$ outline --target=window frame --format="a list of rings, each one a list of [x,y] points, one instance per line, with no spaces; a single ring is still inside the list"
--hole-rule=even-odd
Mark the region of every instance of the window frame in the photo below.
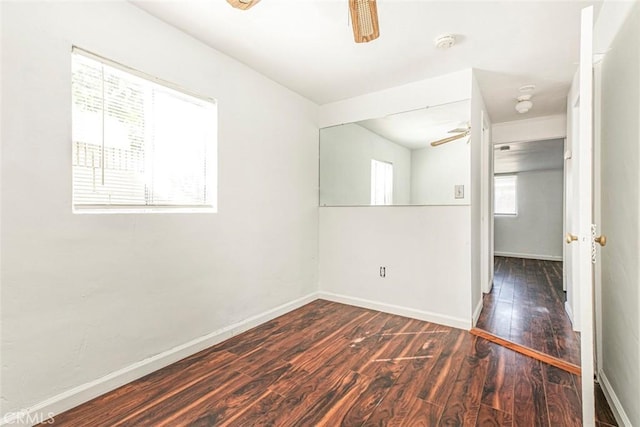
[[[123,204],[114,205],[102,204],[75,204],[74,194],[74,179],[73,164],[71,170],[71,197],[72,213],[77,214],[147,214],[170,213],[218,213],[218,207],[218,107],[217,99],[194,92],[179,85],[109,59],[74,45],[71,49],[71,61],[73,65],[74,55],[79,55],[151,83],[193,98],[213,104],[213,118],[212,139],[206,143],[205,158],[203,159],[206,164],[205,169],[214,172],[206,174],[206,186],[210,196],[207,200],[207,204],[198,205],[178,204],[155,204],[143,205],[133,204],[129,205]],[[71,127],[73,130],[73,114],[71,114]],[[71,137],[71,144],[76,143]]]
[[[494,216],[499,217],[518,217],[518,178],[517,174],[513,173],[509,173],[505,174],[494,175],[494,183],[493,181],[494,189]],[[496,208],[497,194],[497,187],[495,182],[497,178],[513,178],[514,186],[514,213],[508,212],[509,213],[502,212],[498,212]]]

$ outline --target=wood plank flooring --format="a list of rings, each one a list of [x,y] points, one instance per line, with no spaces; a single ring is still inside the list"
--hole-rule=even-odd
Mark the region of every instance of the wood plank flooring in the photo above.
[[[483,308],[476,327],[487,331],[499,336],[574,364],[580,366],[580,336],[573,329],[564,307],[565,293],[562,289],[562,262],[500,257],[495,257],[494,270],[494,282],[492,291],[484,296]]]
[[[570,375],[550,369],[538,362],[460,330],[402,317],[321,300],[305,306],[115,390],[55,417],[56,426],[424,426],[579,426],[581,417],[580,399]],[[610,411],[601,410],[601,421],[609,422]]]

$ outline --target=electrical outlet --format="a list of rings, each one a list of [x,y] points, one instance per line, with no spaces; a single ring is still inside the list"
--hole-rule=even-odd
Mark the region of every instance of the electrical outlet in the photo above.
[[[381,266],[379,270],[380,274],[380,277],[385,278],[386,276],[386,267],[382,266]]]
[[[455,199],[463,199],[464,197],[464,185],[455,185],[454,187]]]

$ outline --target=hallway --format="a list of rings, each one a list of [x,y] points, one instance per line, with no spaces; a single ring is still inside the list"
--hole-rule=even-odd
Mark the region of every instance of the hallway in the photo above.
[[[504,257],[496,256],[494,260],[494,284],[491,292],[483,297],[483,308],[476,327],[512,341],[580,366],[580,334],[574,331],[564,308],[565,293],[562,289],[562,262]],[[547,383],[556,384],[575,391],[579,395],[581,390],[580,377],[542,363],[543,377]],[[597,427],[604,427],[618,425],[599,384],[595,383],[595,387]]]
[[[493,290],[484,296],[483,303],[484,307],[477,323],[477,327],[520,344],[575,364],[580,365],[580,334],[574,331],[564,308],[565,293],[562,289],[562,262],[500,257],[495,257],[494,263],[495,267]]]

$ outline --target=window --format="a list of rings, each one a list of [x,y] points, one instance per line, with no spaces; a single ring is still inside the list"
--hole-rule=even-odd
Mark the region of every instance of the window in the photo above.
[[[371,205],[391,205],[393,202],[393,165],[390,163],[371,159]]]
[[[154,78],[75,48],[72,53],[72,142],[73,212],[143,212],[189,210],[216,211],[216,149],[217,113],[215,101],[192,95]]]
[[[495,215],[517,215],[517,175],[501,175],[494,177],[495,201]]]

